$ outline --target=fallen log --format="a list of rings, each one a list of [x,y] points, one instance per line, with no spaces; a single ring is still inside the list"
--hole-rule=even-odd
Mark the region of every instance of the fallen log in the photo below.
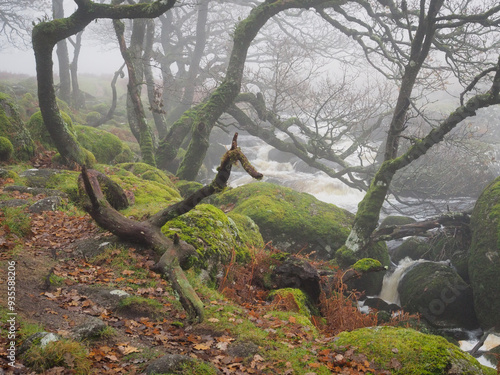
[[[373,242],[394,240],[410,236],[426,236],[430,230],[443,227],[462,227],[470,225],[470,212],[449,212],[439,216],[414,223],[402,225],[393,225],[378,229],[372,234],[371,238]]]
[[[186,311],[190,320],[199,322],[203,321],[204,311],[202,302],[187,279],[181,264],[189,250],[178,241],[173,241],[165,236],[160,230],[165,223],[193,209],[202,199],[222,190],[227,184],[233,164],[240,162],[246,172],[256,179],[260,179],[264,176],[256,171],[237,145],[238,132],[233,137],[231,148],[223,155],[217,174],[211,183],[201,188],[182,201],[167,207],[143,221],[137,221],[126,217],[112,207],[106,199],[99,184],[98,177],[99,173],[93,170],[87,170],[83,165],[79,181],[79,188],[85,192],[89,199],[84,201],[84,208],[100,227],[109,231],[121,239],[147,245],[161,255],[160,261],[151,269],[160,273],[169,280],[174,290],[179,294],[181,304]]]

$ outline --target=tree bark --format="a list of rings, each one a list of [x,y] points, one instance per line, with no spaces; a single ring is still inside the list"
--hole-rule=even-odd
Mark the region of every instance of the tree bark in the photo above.
[[[143,39],[145,31],[146,24],[144,20],[135,20],[134,23],[130,47],[127,48],[124,36],[124,23],[118,20],[114,20],[113,23],[119,44],[121,53],[127,67],[129,80],[127,87],[128,91],[127,106],[127,112],[132,131],[136,137],[139,143],[143,162],[152,166],[156,166],[153,134],[147,121],[141,97],[141,83],[143,75],[142,62],[141,64]],[[134,129],[133,123],[138,127]]]
[[[468,227],[470,223],[470,212],[447,212],[449,213],[433,218],[410,224],[389,226],[379,229],[372,233],[371,237],[373,242],[394,240],[410,236],[425,236],[429,230],[439,228],[443,226],[448,227]]]
[[[182,117],[175,123],[167,136],[161,141],[157,157],[163,159],[159,165],[167,165],[175,157],[180,146],[178,142],[173,144],[172,140],[171,133],[186,134],[190,131],[184,129],[191,124],[192,137],[185,156],[176,174],[181,179],[191,180],[195,179],[201,166],[209,146],[209,139],[210,133],[215,123],[234,101],[240,90],[245,62],[249,46],[259,31],[270,18],[287,9],[300,8],[309,8],[328,2],[324,0],[280,0],[272,1],[268,0],[254,8],[246,19],[239,23],[234,32],[233,46],[225,78],[218,87],[203,104],[186,111]]]
[[[69,40],[72,45],[74,49],[73,58],[71,64],[70,63],[71,83],[72,87],[71,102],[73,108],[78,109],[85,108],[85,97],[84,93],[80,90],[78,78],[78,62],[81,50],[81,43],[83,31],[76,34],[76,39],[74,42],[70,37]]]
[[[90,0],[77,0],[78,9],[70,16],[62,19],[45,22],[41,22],[34,26],[32,33],[32,40],[36,63],[39,104],[44,123],[62,158],[69,162],[86,165],[86,154],[77,141],[69,132],[59,112],[56,99],[53,75],[53,66],[52,53],[56,44],[60,41],[83,30],[89,23],[96,19],[103,18],[119,19],[124,18],[154,18],[165,12],[174,6],[177,0],[158,0],[151,4],[113,5],[96,3]]]
[[[403,155],[393,159],[384,161],[374,177],[366,194],[359,204],[352,229],[346,243],[346,247],[350,250],[354,252],[364,249],[373,242],[371,236],[378,224],[379,214],[388,192],[389,186],[395,173],[423,155],[434,145],[442,141],[446,135],[457,126],[460,122],[469,117],[476,115],[476,111],[481,108],[485,108],[492,105],[500,104],[500,56],[495,69],[496,73],[492,85],[488,92],[483,94],[479,94],[469,99],[465,105],[459,107],[452,113],[436,128],[431,131],[423,138],[414,142],[414,143]]]
[[[89,171],[84,167],[79,179],[80,189],[86,192],[89,198],[84,204],[84,208],[100,226],[124,240],[145,244],[153,248],[158,254],[162,254],[158,263],[152,269],[161,273],[171,282],[174,289],[179,294],[181,302],[191,320],[200,322],[204,319],[203,304],[187,279],[180,265],[183,257],[181,246],[163,235],[161,228],[170,220],[190,211],[204,198],[222,190],[226,185],[230,176],[232,164],[239,162],[251,176],[257,179],[262,178],[262,174],[258,173],[251,165],[245,156],[237,146],[237,132],[233,139],[231,149],[224,154],[216,176],[210,184],[203,187],[182,201],[174,204],[162,210],[143,221],[135,221],[124,216],[112,207],[106,199],[99,185],[95,171]]]

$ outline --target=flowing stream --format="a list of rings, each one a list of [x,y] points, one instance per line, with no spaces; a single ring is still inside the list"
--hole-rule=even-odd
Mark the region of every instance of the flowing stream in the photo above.
[[[398,289],[399,282],[406,271],[412,266],[417,263],[423,262],[425,260],[413,260],[407,257],[402,259],[392,273],[386,273],[383,279],[382,289],[378,297],[382,299],[388,303],[392,303],[396,304],[400,307],[400,300],[399,296]]]

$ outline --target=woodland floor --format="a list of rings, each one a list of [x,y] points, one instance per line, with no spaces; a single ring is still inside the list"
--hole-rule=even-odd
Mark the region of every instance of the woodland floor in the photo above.
[[[236,327],[248,322],[269,333],[269,346],[275,339],[289,348],[290,353],[307,345],[307,350],[300,359],[304,364],[304,372],[293,370],[288,358],[266,359],[264,353],[272,348],[261,347],[249,357],[244,345],[238,352],[238,346],[233,344],[242,341],[232,328],[219,329],[217,315],[209,315],[204,324],[190,325],[166,281],[148,269],[154,262],[152,254],[134,247],[110,246],[101,255],[89,256],[78,251],[77,243],[90,238],[113,239],[110,235],[97,228],[90,217],[74,209],[30,215],[30,234],[22,238],[13,234],[0,213],[0,263],[5,269],[7,260],[16,260],[16,310],[21,321],[35,324],[64,337],[69,335],[71,329],[92,317],[100,317],[112,330],[113,334],[85,343],[94,374],[141,374],[150,360],[166,354],[182,354],[210,362],[224,374],[316,374],[316,369],[326,367],[333,373],[343,374],[388,373],[374,370],[364,356],[353,354],[352,350],[335,351],[323,348],[334,339],[328,334],[313,338],[309,327],[301,325],[292,314],[286,321],[269,312],[277,308],[265,300],[267,293],[252,286],[245,291],[226,288],[226,297],[216,299],[205,290],[197,290],[205,305],[213,311],[226,311],[226,305],[237,304],[242,309],[230,314],[228,321]],[[132,295],[158,301],[162,308],[160,315],[147,309],[118,309],[108,297],[104,299],[102,290],[122,289]],[[2,367],[6,374],[33,374],[18,359],[16,368],[9,367],[5,358],[6,338],[4,334],[0,338],[0,374]],[[44,374],[73,374],[73,370],[55,366]],[[13,198],[33,199],[28,194],[8,193]],[[3,296],[6,283],[6,273],[2,270],[0,275]],[[6,306],[3,297],[1,305]]]

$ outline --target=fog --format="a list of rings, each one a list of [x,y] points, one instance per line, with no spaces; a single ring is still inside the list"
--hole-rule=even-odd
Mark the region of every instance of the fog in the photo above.
[[[123,63],[122,57],[117,49],[102,49],[98,47],[87,47],[83,46],[79,61],[79,74],[85,74],[106,75],[113,74]],[[25,51],[11,48],[0,51],[0,72],[19,74],[26,74],[32,76],[36,76],[36,68],[34,55],[32,50]],[[54,51],[53,62],[54,60],[54,71],[57,72],[58,66],[57,57]]]

